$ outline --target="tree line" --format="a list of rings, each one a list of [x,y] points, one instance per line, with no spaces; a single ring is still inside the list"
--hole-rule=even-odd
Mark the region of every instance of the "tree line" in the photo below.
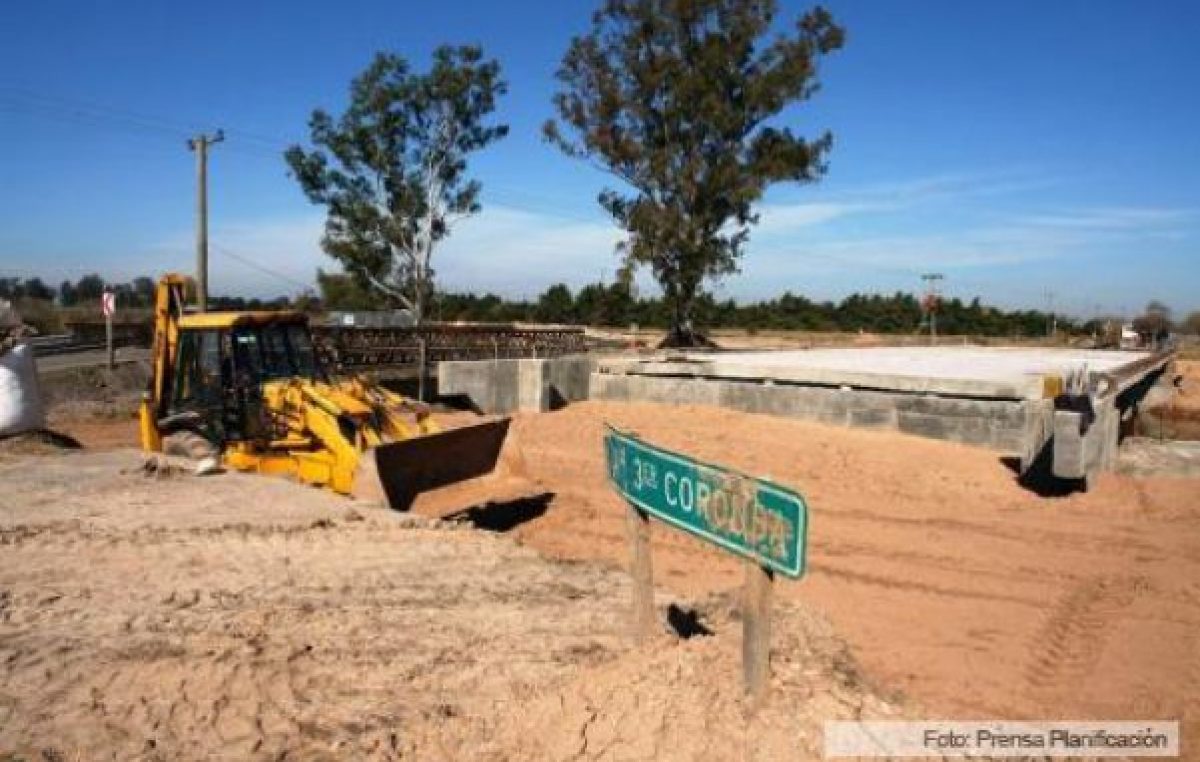
[[[753,330],[862,331],[890,334],[902,334],[929,330],[928,313],[923,313],[919,296],[898,291],[889,295],[853,293],[839,300],[817,301],[788,291],[776,298],[742,303],[732,299],[719,300],[707,293],[698,294],[694,308],[694,322],[699,329],[730,328]],[[485,322],[534,322],[616,327],[672,328],[675,315],[669,301],[661,297],[634,297],[628,287],[620,283],[590,284],[574,292],[565,284],[553,285],[533,300],[512,300],[493,294],[437,294],[430,314],[435,320]],[[938,333],[998,337],[1039,337],[1054,332],[1101,337],[1118,331],[1128,321],[1136,330],[1163,334],[1177,332],[1200,336],[1200,311],[1193,311],[1180,320],[1173,319],[1170,309],[1157,299],[1149,302],[1143,312],[1129,321],[1120,316],[1101,316],[1085,319],[1034,309],[1008,309],[984,304],[979,296],[966,300],[955,297],[939,300],[935,316]],[[342,294],[336,289],[322,295],[336,300]],[[348,309],[363,309],[361,303]]]
[[[67,331],[70,321],[78,319],[88,321],[98,319],[101,311],[101,296],[106,290],[115,293],[119,320],[148,319],[154,304],[156,281],[150,277],[140,276],[128,281],[109,281],[93,272],[74,281],[65,280],[55,287],[41,278],[0,277],[0,298],[14,304],[23,321],[45,335]],[[216,295],[208,298],[209,308],[215,310],[257,310],[298,309],[310,312],[320,311],[320,301],[308,294],[297,297],[280,296],[266,299]]]
[[[888,295],[854,293],[838,301],[816,301],[787,291],[777,298],[743,303],[730,299],[718,300],[706,293],[697,297],[692,318],[701,329],[730,328],[761,330],[866,331],[877,333],[913,333],[927,329],[927,318],[916,295],[899,292]],[[627,287],[619,284],[590,284],[574,292],[565,283],[551,286],[534,300],[506,299],[494,294],[439,294],[434,297],[430,312],[434,319],[452,321],[557,323],[617,327],[672,328],[675,318],[672,303],[660,296],[635,298]],[[952,298],[941,301],[937,311],[937,330],[949,334],[1031,337],[1045,335],[1055,319],[1040,310],[1007,310],[982,304],[978,297],[968,301]],[[1081,321],[1057,315],[1056,325],[1059,332],[1078,333],[1104,329],[1099,321]]]
[[[93,273],[82,276],[78,281],[65,280],[57,286],[50,285],[38,277],[23,279],[12,277],[0,278],[0,297],[11,301],[28,300],[54,302],[63,307],[70,307],[94,305],[98,307],[101,295],[107,290],[115,291],[122,303],[131,306],[152,306],[155,286],[154,281],[147,277],[140,277],[128,282],[108,282],[98,274]]]
[[[151,309],[154,304],[156,283],[153,278],[141,276],[125,282],[108,281],[98,274],[92,273],[83,276],[76,281],[65,280],[57,286],[51,286],[38,276],[25,279],[13,277],[0,278],[0,298],[34,309],[46,306],[38,303],[52,303],[58,307],[75,309],[83,313],[99,311],[101,295],[107,290],[116,294],[116,303],[120,309]],[[283,295],[272,298],[253,298],[217,295],[208,298],[210,309],[223,310],[263,310],[299,307],[311,311],[320,305],[314,299],[304,296],[294,298]]]
[[[635,297],[627,284],[589,284],[575,291],[561,283],[552,285],[534,299],[510,299],[492,293],[431,293],[426,316],[433,321],[501,322],[529,322],[616,327],[671,328],[675,317],[671,303],[661,296]],[[929,329],[917,295],[897,291],[890,295],[854,293],[842,299],[818,301],[789,291],[772,299],[743,302],[700,294],[694,306],[694,321],[701,329],[730,328],[757,330],[864,331],[876,333],[911,333]],[[97,274],[88,274],[75,281],[65,281],[55,288],[39,278],[0,278],[0,298],[15,302],[25,318],[43,332],[62,330],[62,312],[98,314],[101,294],[106,290],[115,291],[121,312],[148,310],[153,306],[155,281],[143,275],[126,282],[109,282]],[[937,329],[944,334],[1026,337],[1044,336],[1053,324],[1060,332],[1082,334],[1102,333],[1123,323],[1119,317],[1084,320],[1037,310],[1005,309],[983,304],[978,297],[965,301],[957,297],[941,300],[937,312]],[[387,308],[387,300],[375,290],[362,288],[347,274],[318,272],[319,296],[307,294],[296,297],[252,298],[216,295],[209,297],[210,310],[263,310],[296,309],[316,315],[333,310],[371,310]],[[1200,311],[1192,312],[1177,322],[1163,303],[1154,299],[1132,323],[1136,329],[1146,331],[1177,331],[1200,335]]]

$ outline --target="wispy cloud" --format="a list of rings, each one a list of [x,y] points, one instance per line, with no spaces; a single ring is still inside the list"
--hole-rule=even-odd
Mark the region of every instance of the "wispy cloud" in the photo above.
[[[1188,233],[1174,224],[1188,218],[1171,210],[1127,210],[1125,215],[1114,215],[1110,209],[1079,211],[1069,216],[1010,216],[946,230],[897,232],[871,227],[789,241],[766,241],[751,250],[756,266],[782,273],[789,269],[811,269],[860,268],[869,271],[917,273],[930,268],[970,268],[1010,266],[1049,260],[1079,260],[1124,243],[1157,239],[1188,240]]]
[[[862,202],[813,202],[815,203],[766,204],[761,207],[759,224],[754,227],[753,234],[757,237],[769,237],[794,232],[800,229],[816,226],[851,215],[865,213],[880,208],[879,205]]]
[[[484,209],[477,217],[461,224],[439,250],[437,269],[439,282],[452,289],[498,290],[510,294],[536,294],[552,283],[563,282],[576,286],[594,281],[604,273],[611,279],[618,263],[614,250],[622,235],[614,225],[602,221],[592,222],[506,206],[492,206]]]
[[[790,269],[827,271],[842,268],[914,273],[930,268],[1011,266],[1046,260],[1074,258],[1138,240],[1177,243],[1195,238],[1198,209],[1172,207],[1107,205],[1070,208],[1039,208],[1030,192],[1057,184],[1053,177],[1017,172],[944,174],[842,189],[828,194],[832,200],[815,203],[772,204],[764,207],[763,222],[752,234],[750,267],[782,274]],[[999,205],[991,203],[992,197],[1004,197]],[[1007,211],[993,211],[994,205]]]
[[[1060,182],[1057,178],[1040,173],[1019,169],[970,172],[952,172],[866,183],[846,188],[829,190],[828,194],[831,198],[893,208],[902,207],[940,200],[1006,195],[1050,187]]]
[[[853,216],[870,222],[891,214],[986,196],[1012,194],[1052,185],[1055,181],[1044,176],[1015,171],[984,173],[947,173],[887,182],[870,183],[822,193],[828,200],[817,202],[775,202],[762,205],[759,225],[754,228],[753,235],[757,241],[766,241]]]
[[[1066,243],[1056,236],[1032,238],[1013,231],[990,229],[951,233],[862,235],[851,237],[800,242],[793,246],[764,246],[752,249],[746,267],[759,274],[783,278],[808,272],[858,272],[864,275],[879,273],[915,276],[931,268],[965,268],[1017,264],[1049,258],[1061,252]]]
[[[1030,215],[1019,219],[1025,224],[1038,227],[1098,230],[1161,231],[1167,228],[1196,221],[1197,210],[1182,208],[1152,207],[1097,207]]]
[[[510,295],[537,294],[549,284],[560,281],[576,285],[595,281],[605,271],[610,279],[618,263],[613,251],[621,235],[613,225],[495,205],[486,207],[478,216],[462,221],[436,251],[433,264],[441,287],[456,290],[494,290]],[[216,227],[210,232],[210,281],[213,292],[264,295],[298,292],[314,284],[316,269],[337,270],[340,266],[319,248],[324,219],[320,212],[302,216],[241,221]],[[164,261],[191,270],[192,232],[183,230],[150,247],[133,261],[160,263],[147,271],[159,271]]]

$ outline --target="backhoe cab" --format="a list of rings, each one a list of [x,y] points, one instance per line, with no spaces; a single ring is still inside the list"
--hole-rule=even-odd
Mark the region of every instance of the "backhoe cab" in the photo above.
[[[161,278],[156,293],[153,375],[139,415],[143,450],[219,461],[233,469],[291,476],[302,482],[406,508],[418,493],[493,471],[510,422],[506,418],[442,432],[425,405],[404,398],[367,379],[358,377],[332,378],[319,361],[304,313],[288,311],[187,313],[184,305],[190,279],[172,274]]]

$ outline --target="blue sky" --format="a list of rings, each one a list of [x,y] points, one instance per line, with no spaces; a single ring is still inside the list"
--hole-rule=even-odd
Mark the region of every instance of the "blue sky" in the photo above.
[[[511,136],[474,159],[473,169],[484,184],[484,213],[460,226],[434,259],[442,288],[532,296],[558,280],[577,286],[613,275],[618,234],[594,202],[609,177],[560,155],[540,140],[539,126],[551,113],[552,74],[572,34],[584,31],[596,0],[477,2],[209,2],[200,6],[160,2],[44,2],[11,4],[0,27],[0,275],[40,275],[54,282],[95,271],[115,280],[193,266],[194,158],[183,143],[189,133],[225,128],[229,139],[213,150],[211,169],[212,282],[217,293],[292,294],[311,282],[316,267],[335,268],[318,248],[323,213],[304,199],[278,155],[287,144],[302,140],[312,107],[342,108],[348,82],[378,50],[393,50],[422,66],[438,43],[477,42],[501,61],[511,89],[497,117],[511,125]],[[802,132],[834,131],[829,176],[817,185],[773,188],[740,273],[715,286],[717,295],[749,299],[790,291],[836,299],[852,291],[917,290],[923,270],[945,272],[945,293],[1007,305],[1046,307],[1078,315],[1133,312],[1155,297],[1182,311],[1200,308],[1200,6],[1192,2],[828,2],[848,33],[847,46],[823,65],[823,91],[784,120]],[[800,13],[808,4],[783,2],[784,16]]]

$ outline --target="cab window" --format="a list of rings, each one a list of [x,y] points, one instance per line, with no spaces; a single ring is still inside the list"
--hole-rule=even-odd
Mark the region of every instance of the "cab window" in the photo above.
[[[286,326],[272,325],[261,329],[261,336],[263,355],[263,365],[266,378],[284,378],[296,375],[293,367],[289,356],[286,338]]]
[[[234,352],[237,371],[237,382],[239,386],[246,386],[256,384],[263,376],[263,366],[262,355],[258,332],[253,330],[239,330],[234,333]]]
[[[220,336],[217,330],[204,331],[185,331],[180,333],[173,396],[174,406],[195,409],[220,405],[222,397]]]
[[[235,352],[239,375],[259,381],[295,377],[317,378],[319,374],[314,348],[306,327],[301,325],[279,323],[258,327],[241,328],[234,332]]]
[[[296,370],[299,375],[314,379],[318,377],[317,363],[314,349],[310,334],[305,326],[291,324],[288,328],[288,342]]]

